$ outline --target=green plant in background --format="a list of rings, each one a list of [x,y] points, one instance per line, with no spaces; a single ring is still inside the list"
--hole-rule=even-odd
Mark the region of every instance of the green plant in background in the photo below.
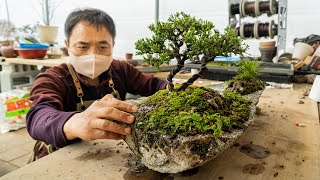
[[[228,82],[228,86],[227,90],[229,90],[233,92],[237,92],[243,95],[252,93],[256,91],[261,90],[265,88],[265,83],[262,81],[258,79],[259,72],[261,71],[261,67],[258,61],[254,60],[255,61],[251,61],[246,59],[241,61],[240,62],[238,68],[238,75],[236,75],[233,79]]]
[[[23,33],[29,34],[30,35],[34,35],[32,34],[36,33],[36,25],[32,25],[28,24],[29,25],[25,25],[19,28],[18,27],[18,31],[22,32]]]
[[[241,62],[240,60],[238,72],[239,74],[235,77],[236,79],[245,80],[249,80],[256,79],[258,75],[261,70],[260,64],[256,61],[242,60]]]
[[[170,60],[177,60],[177,67],[170,72],[167,78],[169,90],[171,92],[175,90],[172,81],[173,77],[179,72],[184,65],[185,61],[189,60],[195,63],[201,63],[201,67],[199,73],[194,75],[186,82],[176,90],[180,91],[184,90],[197,79],[202,76],[207,69],[206,64],[214,59],[218,55],[227,56],[231,54],[243,54],[248,47],[243,47],[241,38],[240,40],[234,30],[230,28],[226,28],[223,35],[218,31],[211,22],[196,18],[182,12],[180,12],[170,16],[166,22],[159,22],[155,25],[153,24],[149,26],[149,28],[153,34],[151,38],[144,38],[139,40],[135,43],[137,51],[136,55],[142,55],[147,63],[158,68],[163,64],[169,64]]]

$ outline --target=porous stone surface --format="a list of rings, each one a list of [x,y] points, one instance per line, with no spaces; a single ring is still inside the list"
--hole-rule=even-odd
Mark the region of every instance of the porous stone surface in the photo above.
[[[160,147],[141,142],[134,142],[134,138],[131,136],[127,136],[125,140],[133,152],[141,158],[141,162],[150,169],[163,173],[177,173],[200,166],[216,157],[229,147],[231,147],[253,120],[253,115],[256,110],[256,106],[263,91],[263,90],[243,96],[252,100],[250,107],[251,110],[249,119],[243,124],[245,128],[239,129],[234,129],[230,132],[223,132],[222,136],[216,139],[212,135],[211,133],[205,134],[199,134],[191,136],[187,136],[177,135],[173,137],[166,135],[159,137],[159,141],[165,141],[168,146]],[[211,85],[209,87],[222,93],[226,86],[225,84]],[[195,149],[200,149],[204,149],[203,153],[195,152]]]

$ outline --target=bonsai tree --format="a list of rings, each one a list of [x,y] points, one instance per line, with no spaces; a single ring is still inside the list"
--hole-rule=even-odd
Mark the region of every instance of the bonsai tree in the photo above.
[[[171,71],[167,78],[169,89],[171,93],[175,89],[171,79],[180,71],[186,61],[189,60],[195,63],[201,63],[201,67],[199,73],[194,75],[186,82],[181,85],[176,91],[184,90],[197,79],[202,76],[205,71],[207,70],[206,65],[209,61],[213,61],[217,55],[227,56],[231,54],[242,54],[247,48],[242,46],[242,40],[238,37],[234,30],[230,28],[226,28],[224,34],[222,34],[216,29],[214,29],[213,23],[205,20],[198,19],[182,12],[179,12],[169,17],[168,21],[150,25],[149,28],[153,34],[151,38],[145,38],[141,39],[136,42],[137,55],[142,55],[147,63],[158,68],[163,64],[168,64],[170,60],[177,60],[177,67]]]
[[[249,94],[259,90],[261,90],[265,88],[265,83],[257,78],[258,75],[261,69],[260,65],[257,60],[252,61],[248,60],[241,60],[239,64],[238,71],[238,75],[236,75],[233,79],[228,82],[228,86],[227,90],[229,90],[233,92],[239,93],[243,95]]]
[[[135,116],[135,122],[130,125],[132,129],[131,136],[127,136],[125,139],[130,148],[141,161],[145,165],[149,168],[164,173],[176,173],[199,166],[215,157],[233,144],[237,138],[241,135],[250,122],[251,117],[260,94],[259,91],[248,99],[242,96],[238,93],[227,91],[221,93],[207,87],[198,87],[191,85],[195,80],[202,76],[206,69],[206,64],[214,59],[217,55],[241,54],[247,49],[242,46],[242,42],[231,28],[226,28],[224,34],[215,29],[211,22],[198,19],[184,13],[180,12],[169,17],[168,21],[164,22],[159,22],[155,25],[148,26],[153,33],[151,38],[140,39],[136,43],[137,54],[144,56],[145,61],[149,64],[160,68],[161,65],[167,63],[171,60],[177,60],[177,67],[171,71],[167,78],[169,89],[162,90],[149,97],[138,104],[139,109]],[[174,86],[171,79],[180,71],[186,61],[196,62],[201,63],[201,68],[198,74],[193,75],[186,83],[180,84]]]

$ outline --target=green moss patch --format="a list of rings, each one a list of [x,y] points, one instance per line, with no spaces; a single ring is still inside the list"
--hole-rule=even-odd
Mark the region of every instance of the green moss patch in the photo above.
[[[229,131],[233,128],[242,128],[241,124],[249,118],[250,109],[249,106],[251,101],[244,98],[239,94],[230,92],[225,92],[223,96],[210,88],[191,86],[184,91],[177,92],[175,91],[170,93],[168,90],[162,90],[140,103],[139,108],[139,112],[136,114],[135,129],[138,133],[136,138],[148,143],[159,141],[159,136],[164,135],[170,136],[181,135],[185,136],[199,134],[206,134],[211,133],[215,138],[219,138],[223,131]]]

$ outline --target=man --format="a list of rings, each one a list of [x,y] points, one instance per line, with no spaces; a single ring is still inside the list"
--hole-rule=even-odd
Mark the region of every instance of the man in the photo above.
[[[30,96],[32,103],[31,108],[27,115],[27,126],[29,134],[35,139],[57,147],[63,147],[78,139],[88,140],[103,139],[121,139],[132,132],[130,128],[123,124],[131,124],[134,120],[134,116],[129,113],[137,112],[137,107],[129,103],[121,101],[125,99],[126,93],[137,94],[144,96],[148,96],[166,87],[166,81],[158,79],[150,75],[144,74],[134,67],[123,61],[113,60],[112,56],[116,33],[114,22],[110,16],[101,10],[95,9],[84,9],[72,12],[67,18],[65,25],[66,44],[70,57],[70,67],[65,64],[51,68],[38,75],[33,85]],[[111,93],[118,96],[117,100]],[[76,72],[72,76],[72,71]],[[95,101],[89,106],[91,101]]]

